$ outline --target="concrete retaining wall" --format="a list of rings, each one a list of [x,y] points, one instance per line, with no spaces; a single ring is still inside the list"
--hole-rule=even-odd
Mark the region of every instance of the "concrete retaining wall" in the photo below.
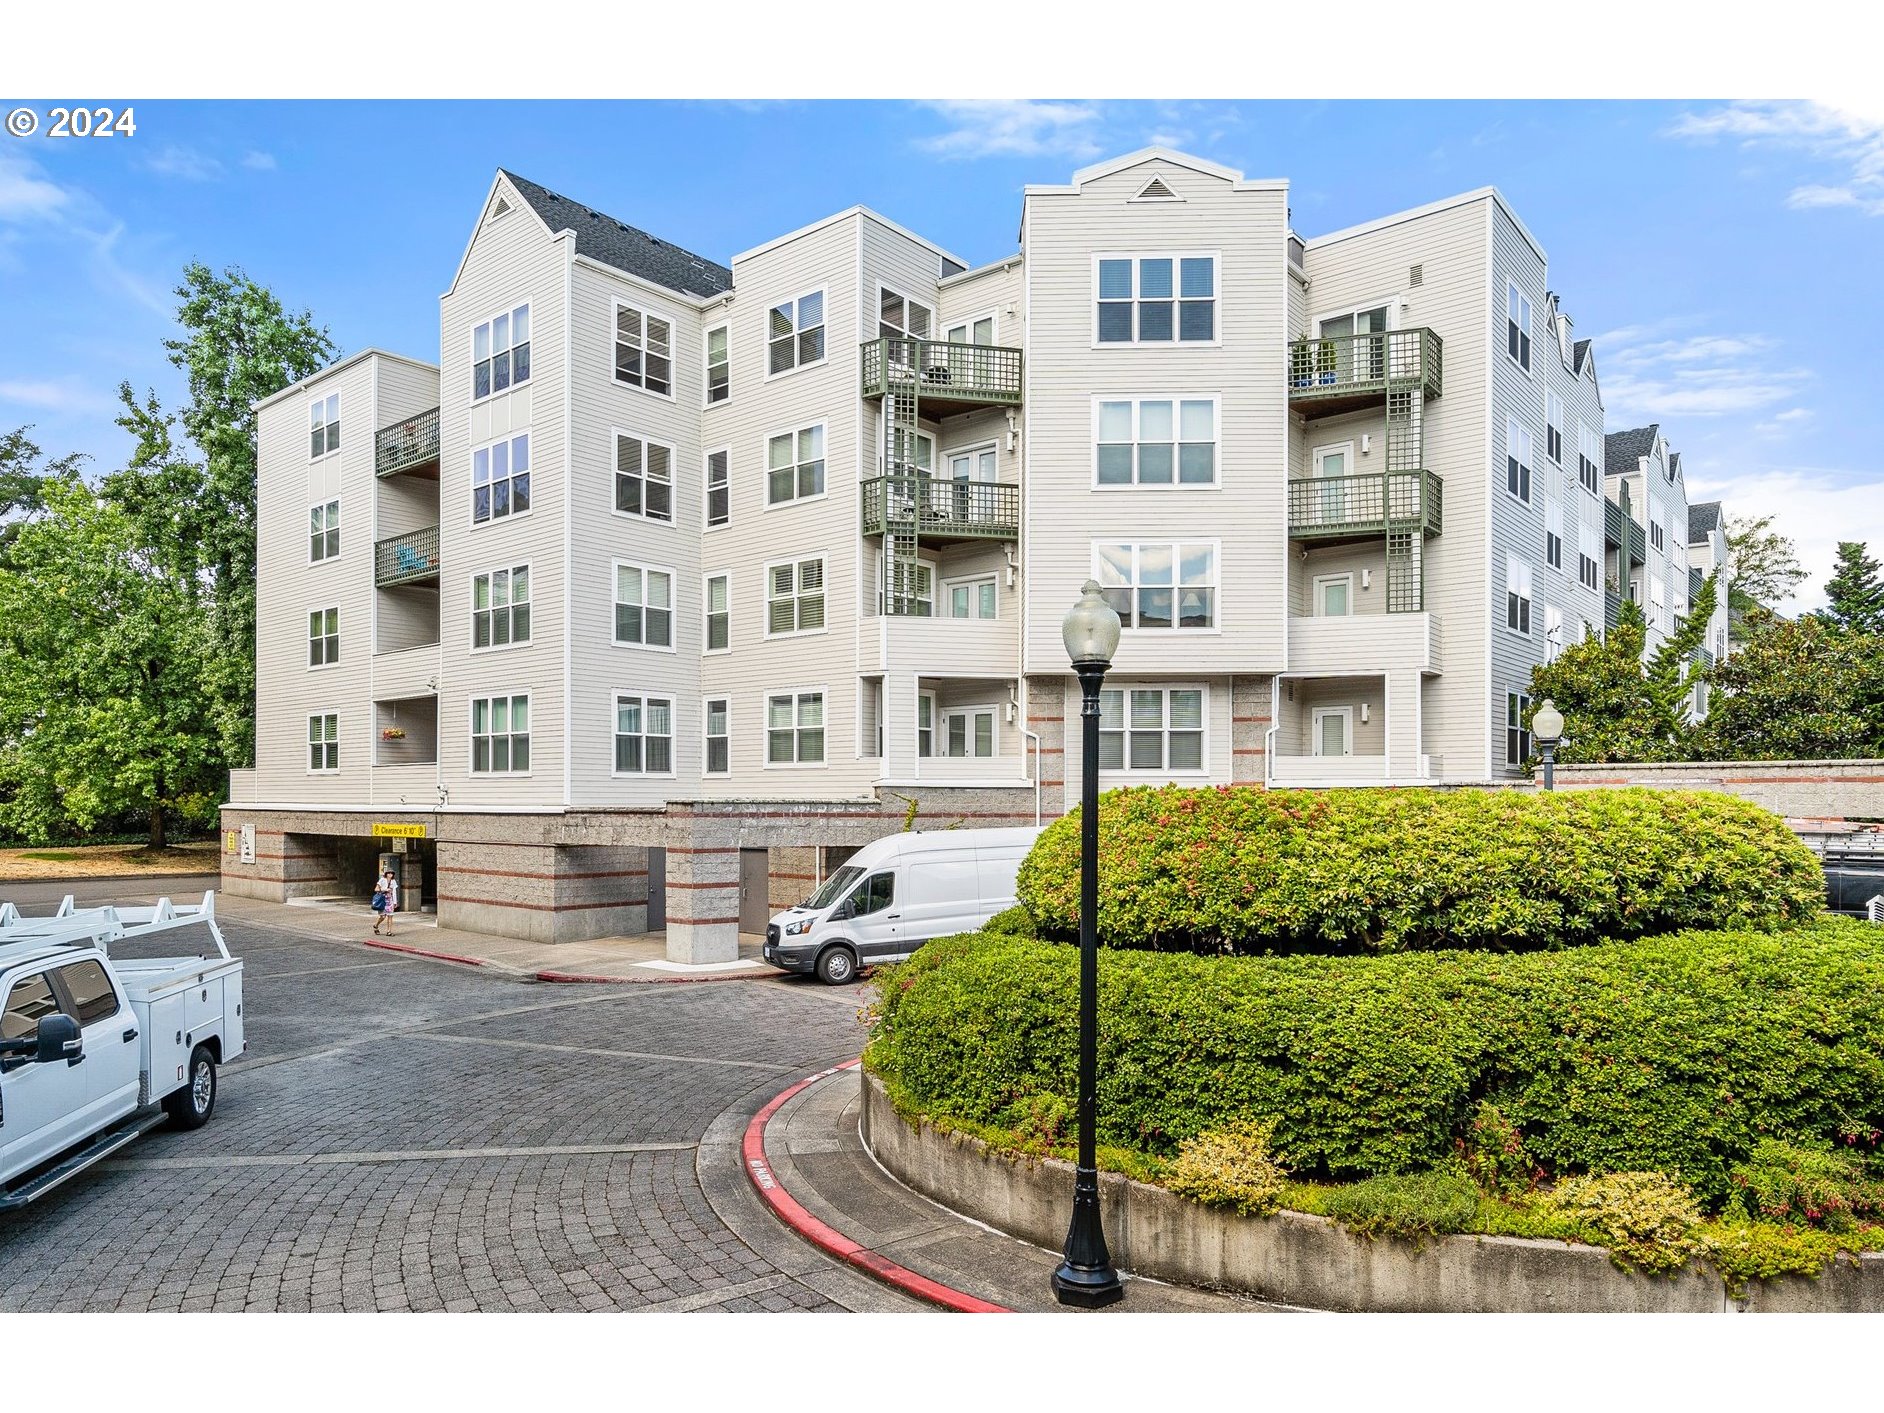
[[[1563,789],[1639,786],[1726,792],[1748,799],[1780,815],[1797,819],[1884,818],[1884,760],[1718,762],[1580,765],[1557,765],[1555,782]]]
[[[1622,1271],[1599,1249],[1550,1241],[1468,1236],[1441,1237],[1419,1250],[1403,1240],[1358,1238],[1327,1219],[1292,1212],[1252,1219],[1201,1206],[1162,1189],[1101,1172],[1101,1206],[1114,1264],[1137,1274],[1194,1286],[1245,1293],[1267,1301],[1327,1310],[1394,1312],[1554,1312],[1713,1313],[1745,1310],[1807,1312],[1884,1312],[1884,1254],[1841,1260],[1820,1277],[1751,1283],[1745,1299],[1729,1299],[1720,1275],[1694,1263],[1667,1278]],[[1056,1159],[1025,1160],[994,1154],[976,1140],[912,1126],[894,1111],[879,1080],[865,1073],[864,1139],[883,1166],[905,1184],[952,1210],[1050,1250],[1062,1247],[1071,1210],[1073,1167]]]

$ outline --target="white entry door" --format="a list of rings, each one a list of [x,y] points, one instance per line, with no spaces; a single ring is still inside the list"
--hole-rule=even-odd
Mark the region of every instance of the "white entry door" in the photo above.
[[[1353,448],[1351,442],[1316,448],[1312,455],[1312,477],[1328,483],[1318,488],[1317,504],[1312,508],[1316,524],[1340,524],[1355,518],[1352,510],[1359,483],[1347,479],[1352,472]]]
[[[1346,756],[1351,754],[1352,707],[1316,708],[1311,715],[1315,756]]]

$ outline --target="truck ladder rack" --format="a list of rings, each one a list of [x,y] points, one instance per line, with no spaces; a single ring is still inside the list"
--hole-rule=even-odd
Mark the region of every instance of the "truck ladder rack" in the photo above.
[[[111,905],[82,909],[74,907],[74,895],[67,894],[56,913],[49,916],[22,916],[11,902],[0,902],[0,964],[8,947],[25,944],[40,948],[62,945],[95,944],[108,950],[110,943],[134,941],[180,928],[198,925],[206,926],[223,960],[232,959],[215,918],[214,891],[205,891],[201,903],[177,905],[164,896],[153,906],[134,907]]]

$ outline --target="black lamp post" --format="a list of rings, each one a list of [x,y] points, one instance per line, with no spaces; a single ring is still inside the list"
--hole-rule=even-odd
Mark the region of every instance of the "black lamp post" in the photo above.
[[[1060,1303],[1096,1309],[1120,1300],[1124,1294],[1120,1277],[1112,1265],[1102,1226],[1096,1167],[1096,1111],[1099,709],[1101,686],[1119,642],[1121,626],[1118,614],[1107,604],[1096,581],[1085,582],[1080,599],[1063,621],[1063,640],[1082,688],[1082,743],[1079,1061],[1077,1111],[1079,1138],[1073,1208],[1062,1261],[1050,1281]]]
[[[1556,750],[1561,740],[1565,724],[1563,716],[1555,707],[1552,699],[1546,698],[1533,715],[1532,730],[1540,751],[1544,787],[1546,791],[1554,790],[1554,763]]]

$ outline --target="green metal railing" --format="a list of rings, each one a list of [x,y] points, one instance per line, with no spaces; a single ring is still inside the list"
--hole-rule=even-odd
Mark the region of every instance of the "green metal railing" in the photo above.
[[[1385,393],[1389,385],[1417,384],[1426,397],[1439,397],[1442,387],[1442,339],[1428,327],[1381,332],[1295,340],[1288,345],[1288,388],[1291,401],[1344,398]]]
[[[436,580],[439,574],[439,528],[432,526],[378,541],[375,546],[375,584],[380,587]]]
[[[1608,545],[1616,547],[1620,554],[1626,554],[1627,564],[1646,564],[1646,538],[1644,528],[1629,512],[1625,485],[1622,506],[1613,501],[1605,500],[1605,535]]]
[[[1442,531],[1442,479],[1430,470],[1291,479],[1289,483],[1289,534],[1299,539],[1386,533],[1387,529],[1417,530],[1424,535],[1437,535]]]
[[[1020,486],[1010,484],[922,477],[886,476],[866,480],[861,487],[863,535],[881,535],[890,530],[913,530],[925,538],[1011,538],[1019,534]]]
[[[1018,405],[1022,399],[1022,351],[1015,348],[903,338],[879,338],[861,344],[861,395],[866,398],[883,397],[888,383],[915,379],[920,400],[991,405]]]
[[[380,430],[376,433],[375,468],[377,477],[388,477],[419,466],[437,462],[439,458],[439,410],[434,408]]]

